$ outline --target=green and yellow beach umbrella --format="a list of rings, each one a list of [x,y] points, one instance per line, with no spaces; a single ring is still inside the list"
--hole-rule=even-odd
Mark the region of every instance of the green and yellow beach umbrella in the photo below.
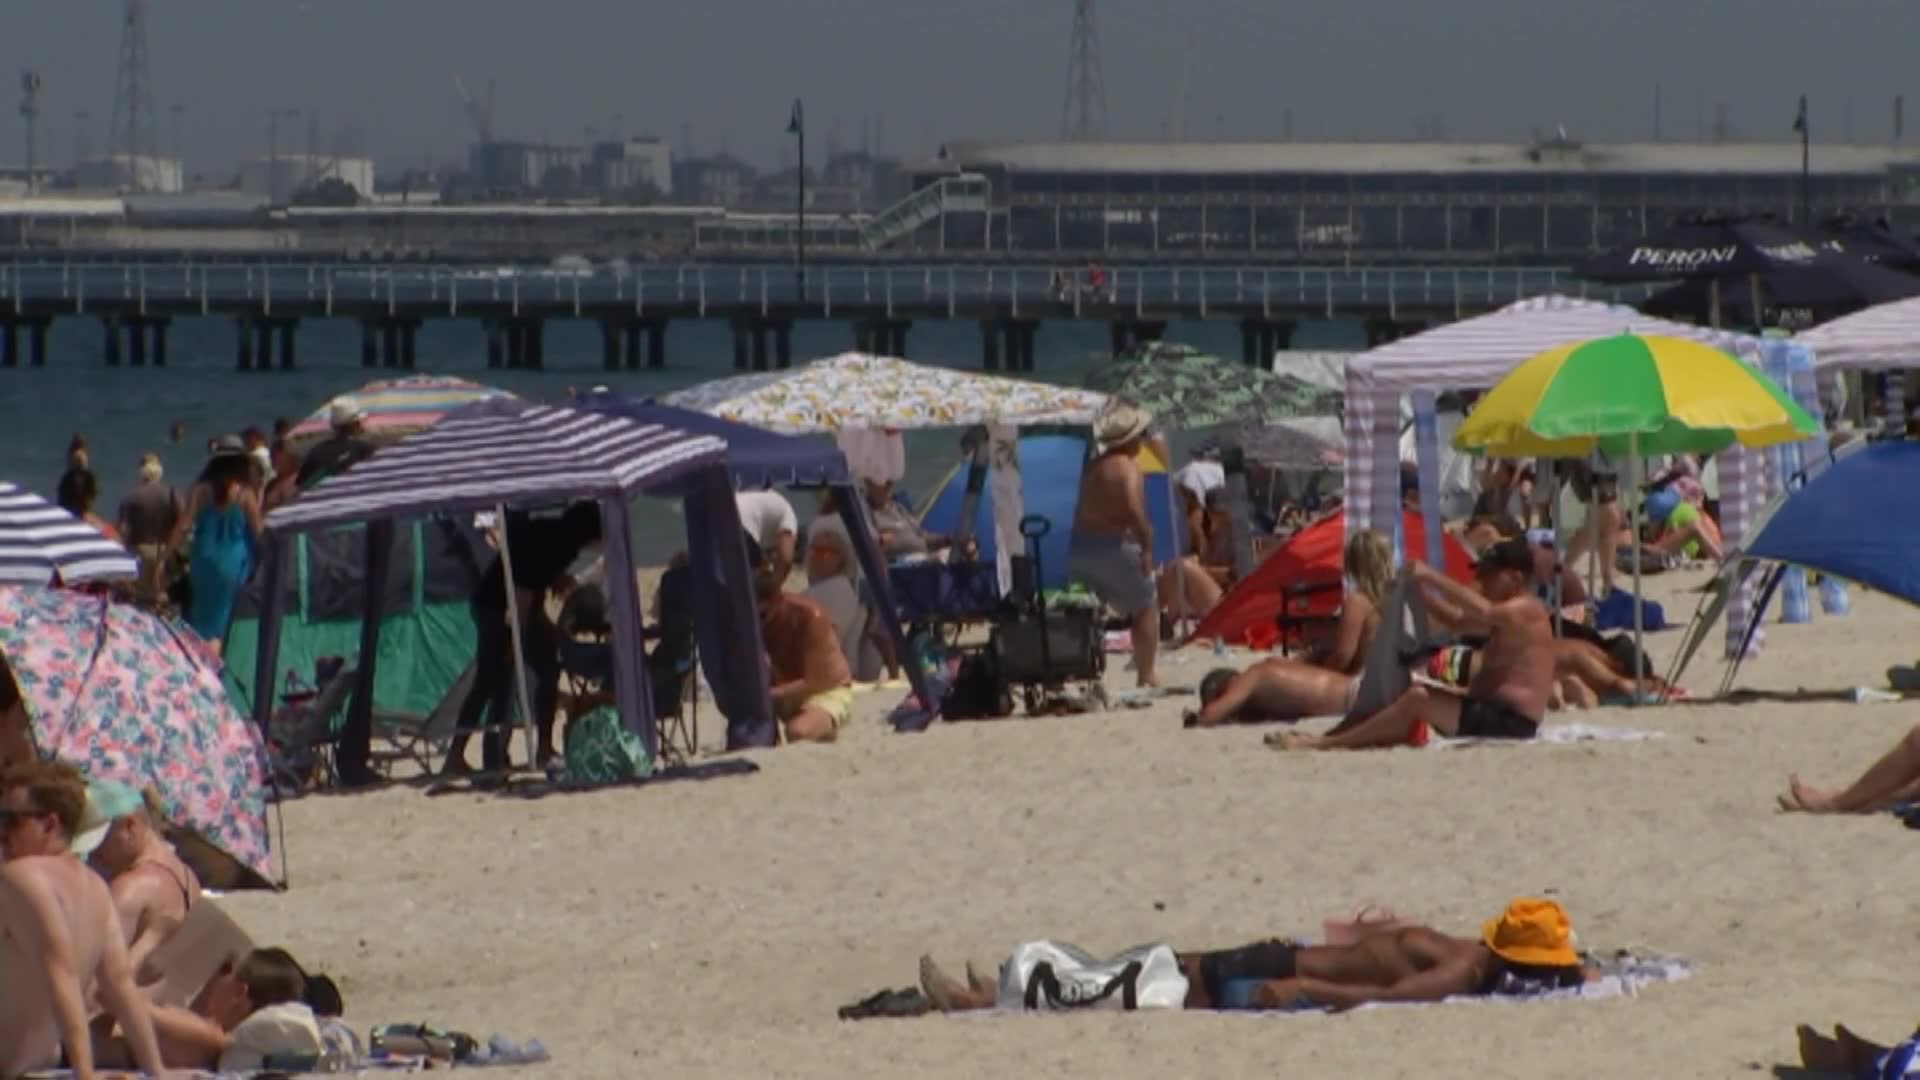
[[[1720,349],[1684,338],[1622,335],[1562,345],[1524,361],[1480,399],[1453,439],[1456,448],[1506,457],[1579,457],[1597,448],[1611,456],[1715,453],[1736,442],[1753,448],[1798,441],[1815,433],[1819,425],[1770,378]]]

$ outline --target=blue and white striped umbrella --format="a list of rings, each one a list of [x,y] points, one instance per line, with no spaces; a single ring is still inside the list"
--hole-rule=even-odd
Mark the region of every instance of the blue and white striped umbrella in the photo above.
[[[137,578],[138,562],[124,546],[110,539],[88,523],[39,496],[12,483],[0,482],[0,583],[47,585],[57,573],[64,584]]]

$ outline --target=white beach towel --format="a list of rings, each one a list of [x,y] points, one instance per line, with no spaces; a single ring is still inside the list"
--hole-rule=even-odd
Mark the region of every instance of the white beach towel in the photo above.
[[[1543,744],[1556,745],[1591,742],[1631,742],[1646,741],[1663,737],[1661,732],[1633,728],[1582,723],[1550,723],[1541,726],[1533,739],[1481,738],[1450,738],[1436,735],[1428,744],[1429,749],[1439,749],[1475,746],[1518,746]]]

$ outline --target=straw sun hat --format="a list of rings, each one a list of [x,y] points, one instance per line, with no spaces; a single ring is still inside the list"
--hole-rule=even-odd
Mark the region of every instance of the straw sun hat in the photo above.
[[[1517,964],[1546,967],[1571,967],[1581,962],[1573,944],[1573,932],[1569,918],[1559,903],[1547,899],[1521,898],[1512,901],[1502,914],[1484,923],[1482,939],[1489,949],[1503,959]]]
[[[1112,401],[1097,417],[1094,424],[1095,439],[1103,451],[1141,438],[1146,434],[1151,424],[1151,415],[1137,406],[1125,401]]]

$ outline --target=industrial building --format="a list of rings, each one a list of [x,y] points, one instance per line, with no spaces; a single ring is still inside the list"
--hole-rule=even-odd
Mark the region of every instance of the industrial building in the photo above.
[[[1706,211],[1801,216],[1800,143],[1582,143],[1562,137],[1532,143],[948,143],[914,174],[914,186],[937,205],[936,191],[962,178],[991,189],[986,212],[916,214],[911,233],[890,239],[889,247],[1061,255],[1210,257],[1308,262],[1389,261],[1396,263],[1566,262],[1633,240],[1681,216]],[[1809,158],[1807,196],[1815,220],[1844,212],[1920,229],[1920,146],[1815,145]]]
[[[286,200],[329,179],[336,179],[346,184],[363,200],[372,197],[375,190],[374,162],[369,158],[319,154],[285,153],[270,158],[264,157],[243,161],[239,175],[239,187],[242,192],[276,201]]]

